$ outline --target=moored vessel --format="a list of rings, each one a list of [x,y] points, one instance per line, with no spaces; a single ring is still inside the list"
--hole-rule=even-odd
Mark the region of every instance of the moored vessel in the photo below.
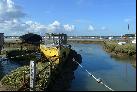
[[[67,35],[65,34],[60,34],[50,33],[52,34],[46,33],[45,37],[44,38],[45,42],[44,40],[44,44],[40,44],[40,50],[48,60],[56,64],[58,64],[63,61],[65,61],[68,57],[70,51],[71,45],[67,44]]]

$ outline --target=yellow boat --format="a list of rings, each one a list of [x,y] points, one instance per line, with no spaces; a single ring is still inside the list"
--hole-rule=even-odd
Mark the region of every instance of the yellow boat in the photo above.
[[[70,51],[71,46],[67,44],[67,35],[65,34],[52,34],[54,33],[50,34],[47,33],[45,37],[45,42],[44,44],[40,44],[40,50],[48,60],[56,64],[60,64],[59,63],[66,60]]]

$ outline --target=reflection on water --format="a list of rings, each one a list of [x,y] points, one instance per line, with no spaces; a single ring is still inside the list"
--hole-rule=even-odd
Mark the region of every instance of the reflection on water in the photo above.
[[[111,56],[111,58],[118,62],[124,63],[128,63],[131,64],[135,69],[136,67],[136,59],[134,59],[131,57],[123,57],[125,56],[121,57],[115,56]]]
[[[86,67],[88,71],[89,71],[98,78],[99,77],[107,84],[113,89],[117,91],[132,91],[136,90],[136,68],[134,68],[131,64],[132,59],[128,58],[119,58],[111,57],[108,53],[103,50],[102,46],[94,44],[72,44],[72,48],[76,50],[80,55],[81,53],[82,59],[82,65]],[[75,80],[72,81],[72,84],[70,90],[83,91],[98,91],[103,90],[101,91],[106,91],[109,89],[107,89],[103,86],[97,83],[96,82],[93,78],[88,76],[86,72],[79,67],[75,72]]]
[[[9,73],[13,70],[20,66],[20,65],[11,61],[8,60],[4,61],[0,61],[0,81],[1,79],[4,75]]]
[[[136,63],[136,61],[129,58],[123,58],[111,57],[108,53],[103,50],[102,46],[94,44],[72,44],[72,48],[77,51],[78,54],[81,54],[82,58],[82,62],[81,64],[89,71],[98,78],[100,77],[103,81],[113,89],[117,91],[135,91],[136,89],[136,68],[132,66]],[[78,91],[108,91],[108,89],[101,85],[96,82],[92,77],[88,76],[86,72],[82,69],[79,66],[75,73],[75,78],[72,82],[71,87],[69,90]],[[15,63],[7,61],[0,61],[0,79],[7,73],[16,68],[20,66],[19,65]],[[132,62],[134,61],[134,63]]]

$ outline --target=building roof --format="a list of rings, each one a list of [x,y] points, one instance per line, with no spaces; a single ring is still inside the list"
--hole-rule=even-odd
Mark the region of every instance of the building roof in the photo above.
[[[135,37],[135,34],[126,34],[122,36],[131,37]]]

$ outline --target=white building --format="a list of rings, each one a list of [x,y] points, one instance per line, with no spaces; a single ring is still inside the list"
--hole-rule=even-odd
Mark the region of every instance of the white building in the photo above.
[[[136,44],[136,39],[132,40],[132,43],[135,44]]]
[[[113,38],[112,36],[107,39],[111,40],[113,39]]]
[[[118,42],[119,45],[123,45],[127,43],[125,42]]]
[[[136,33],[135,36],[134,40],[131,41],[133,42],[131,43],[136,44]]]

